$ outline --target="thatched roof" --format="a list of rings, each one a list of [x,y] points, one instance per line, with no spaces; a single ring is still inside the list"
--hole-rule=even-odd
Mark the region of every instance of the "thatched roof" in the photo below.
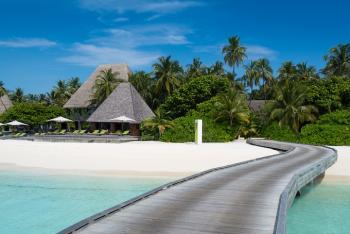
[[[4,113],[4,112],[12,106],[12,103],[8,96],[6,94],[1,97],[0,98],[1,99],[0,104],[0,114]]]
[[[258,112],[262,110],[267,102],[267,100],[251,100],[250,105],[249,103],[249,108],[254,112]]]
[[[88,107],[91,103],[91,99],[93,92],[93,87],[97,78],[101,71],[112,68],[113,73],[118,73],[118,78],[127,81],[131,72],[129,68],[126,64],[109,64],[107,65],[101,65],[96,68],[96,69],[89,78],[72,96],[67,102],[64,106],[64,108],[84,108]]]
[[[140,123],[145,119],[153,117],[155,115],[133,86],[129,82],[125,82],[118,85],[117,87],[112,93],[96,110],[88,119],[87,122],[114,122],[110,120],[121,116],[125,116],[132,119],[136,121],[136,123]]]

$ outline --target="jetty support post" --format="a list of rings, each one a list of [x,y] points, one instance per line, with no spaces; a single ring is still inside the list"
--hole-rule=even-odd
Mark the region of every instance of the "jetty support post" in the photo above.
[[[195,119],[195,143],[198,144],[202,144],[202,121],[201,119],[197,119],[196,121]]]

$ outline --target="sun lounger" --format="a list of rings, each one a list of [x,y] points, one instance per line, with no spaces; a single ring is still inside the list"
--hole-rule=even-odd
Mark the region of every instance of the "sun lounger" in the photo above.
[[[89,133],[87,134],[94,135],[99,135],[100,131],[101,130],[95,130],[91,133]]]
[[[66,130],[62,130],[59,132],[60,135],[64,135],[66,132]]]
[[[127,130],[123,132],[122,135],[129,135],[130,131],[129,133],[129,130]]]
[[[45,136],[47,134],[45,133],[40,133],[40,136]]]
[[[78,130],[76,130],[71,133],[73,134],[79,134],[80,131]]]
[[[40,136],[40,133],[35,133],[34,136]]]
[[[85,134],[87,130],[81,130],[80,129],[79,134]]]
[[[100,135],[104,135],[108,134],[108,130],[101,130],[99,134]]]

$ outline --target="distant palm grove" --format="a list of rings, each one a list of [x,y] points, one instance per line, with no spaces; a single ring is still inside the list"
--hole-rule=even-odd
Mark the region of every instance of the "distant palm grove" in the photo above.
[[[184,67],[170,56],[162,57],[154,64],[151,72],[139,71],[135,72],[130,76],[129,81],[136,89],[155,113],[156,117],[146,120],[142,125],[142,140],[159,140],[173,142],[181,142],[194,141],[194,119],[203,119],[203,136],[205,142],[219,142],[230,141],[239,137],[264,137],[272,139],[306,143],[336,145],[350,145],[350,44],[340,44],[325,52],[324,59],[326,63],[325,67],[319,70],[303,61],[295,64],[290,61],[283,62],[277,72],[273,70],[267,57],[252,61],[247,55],[246,48],[242,45],[239,37],[235,36],[229,38],[226,45],[222,48],[223,62],[218,61],[209,66],[202,63],[201,58],[194,58],[192,63]],[[25,94],[21,88],[11,91],[6,90],[2,81],[0,85],[0,96],[7,94],[15,105],[0,116],[0,123],[15,119],[29,122],[31,124],[39,124],[44,118],[39,115],[46,111],[35,112],[30,109],[43,108],[50,109],[49,113],[60,114],[69,117],[70,113],[64,111],[62,107],[72,95],[81,85],[79,78],[72,78],[66,81],[60,80],[50,92],[37,95]],[[94,93],[91,98],[94,104],[102,103],[121,82],[117,75],[108,70],[101,73],[94,87]],[[238,67],[244,68],[244,73],[241,77],[234,73]],[[225,68],[225,64],[230,68],[228,72]],[[36,116],[27,117],[36,112]]]

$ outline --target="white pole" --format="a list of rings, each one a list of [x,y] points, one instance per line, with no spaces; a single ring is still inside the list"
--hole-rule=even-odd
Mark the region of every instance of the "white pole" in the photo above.
[[[198,144],[202,144],[202,121],[201,119],[197,119],[196,121],[195,119],[195,143]]]

